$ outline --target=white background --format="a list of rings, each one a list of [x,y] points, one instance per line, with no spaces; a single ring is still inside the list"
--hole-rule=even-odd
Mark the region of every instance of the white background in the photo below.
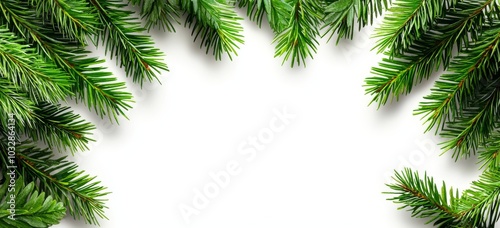
[[[234,60],[217,61],[192,41],[189,29],[177,25],[177,33],[154,32],[154,40],[165,54],[170,71],[160,75],[161,85],[157,83],[147,85],[142,89],[123,76],[124,72],[109,61],[108,66],[121,80],[128,82],[128,88],[135,96],[134,108],[127,113],[130,120],[121,120],[120,125],[113,125],[81,107],[75,109],[98,126],[94,136],[98,141],[90,145],[90,151],[79,153],[72,158],[88,173],[98,177],[111,193],[108,198],[106,214],[110,220],[100,220],[102,228],[131,227],[201,227],[234,228],[317,227],[427,227],[422,220],[411,218],[408,212],[396,210],[398,206],[387,200],[384,194],[392,170],[407,166],[426,171],[438,181],[447,180],[447,184],[464,188],[479,175],[474,160],[454,162],[449,152],[442,156],[437,144],[440,139],[431,133],[424,134],[423,122],[411,113],[433,85],[430,81],[420,86],[408,97],[378,110],[376,105],[368,106],[371,97],[364,94],[364,79],[381,56],[370,50],[375,40],[369,40],[370,27],[358,33],[353,41],[342,41],[338,46],[323,39],[314,60],[307,62],[307,67],[290,68],[288,63],[281,65],[282,58],[274,58],[273,34],[265,25],[261,30],[252,21],[243,21],[245,41]],[[179,209],[180,205],[192,205],[196,188],[200,190],[214,182],[208,174],[223,170],[234,159],[240,164],[241,173],[231,176],[230,182],[196,215],[190,217],[190,225],[185,222]],[[275,115],[273,111],[285,108],[296,116],[283,131],[275,134],[271,142],[251,160],[238,152],[238,146],[267,128]],[[94,227],[68,217],[57,228]],[[94,53],[103,56],[102,49]]]

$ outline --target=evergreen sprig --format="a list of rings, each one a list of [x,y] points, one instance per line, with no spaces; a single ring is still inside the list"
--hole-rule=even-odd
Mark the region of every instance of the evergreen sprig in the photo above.
[[[386,55],[377,66],[372,68],[372,75],[366,79],[366,92],[374,97],[372,102],[378,103],[379,107],[391,100],[398,100],[401,96],[411,92],[413,87],[432,76],[440,69],[446,70],[438,78],[429,94],[415,111],[416,115],[421,115],[427,125],[426,131],[433,129],[447,140],[442,145],[443,151],[453,151],[452,157],[456,159],[467,158],[478,152],[483,172],[479,180],[473,182],[470,188],[463,191],[461,195],[447,190],[444,183],[440,192],[431,178],[426,175],[421,179],[416,172],[407,169],[400,173],[395,173],[395,183],[387,185],[393,190],[391,200],[412,211],[412,216],[426,218],[437,227],[452,227],[493,228],[500,217],[500,159],[497,155],[500,151],[499,119],[500,103],[500,50],[500,17],[499,2],[494,0],[472,0],[450,1],[399,0],[394,3],[383,20],[383,24],[375,30],[375,37],[379,38],[375,48]]]
[[[414,40],[418,39],[422,34],[428,30],[436,19],[444,16],[447,10],[453,8],[457,0],[439,0],[421,1],[403,0],[401,1],[396,1],[388,11],[381,26],[377,27],[374,36],[375,38],[380,37],[375,48],[381,51],[389,49],[392,54],[400,53],[409,48]]]
[[[500,217],[500,168],[486,170],[482,175],[479,180],[472,182],[471,188],[466,190],[459,194],[458,190],[452,188],[448,189],[443,181],[442,188],[438,188],[433,179],[425,174],[424,178],[420,178],[419,173],[406,168],[403,172],[395,172],[394,178],[395,182],[387,185],[392,191],[385,194],[396,195],[388,199],[403,205],[398,209],[407,209],[411,211],[413,217],[424,218],[437,227],[441,227],[494,228],[496,223]]]
[[[105,200],[103,197],[107,195],[106,188],[100,185],[100,182],[94,181],[95,177],[91,177],[83,172],[78,170],[78,166],[72,162],[67,161],[65,157],[56,158],[52,150],[39,148],[30,141],[23,141],[18,143],[15,159],[16,173],[24,178],[25,183],[35,182],[38,190],[45,192],[64,205],[70,215],[77,219],[84,218],[89,224],[98,224],[98,218],[106,218],[104,214],[105,205],[104,204]],[[11,163],[6,153],[0,154],[3,167],[7,167]],[[7,152],[8,143],[6,138],[0,137],[0,149]]]
[[[0,62],[3,64],[0,68],[0,74],[4,77],[13,82],[16,87],[26,92],[34,102],[47,101],[58,101],[64,98],[70,94],[71,78],[67,74],[56,67],[53,63],[45,61],[38,55],[34,49],[29,47],[23,40],[12,33],[4,26],[0,26]]]
[[[158,73],[162,70],[167,71],[168,69],[165,63],[161,62],[163,54],[156,48],[150,36],[142,34],[145,30],[136,19],[132,15],[132,11],[122,10],[128,5],[119,0],[88,0],[98,13],[100,20],[100,32],[96,37],[96,44],[101,40],[105,47],[105,52],[110,54],[113,57],[119,57],[119,66],[124,68],[127,76],[132,76],[134,82],[138,82],[142,85],[144,81],[149,81],[158,80],[154,72]]]
[[[329,4],[325,8],[325,15],[324,20],[326,31],[325,35],[330,34],[330,40],[334,34],[338,34],[337,43],[343,38],[353,39],[356,23],[358,26],[358,30],[373,23],[376,17],[380,16],[390,4],[392,0],[335,0],[333,1],[325,1]]]
[[[53,25],[57,25],[55,29],[66,36],[79,41],[81,43],[85,43],[88,34],[94,34],[97,30],[98,24],[97,18],[95,13],[88,13],[94,11],[84,0],[31,0],[32,4],[36,7],[36,12],[41,14],[37,17],[41,17],[48,21]]]
[[[234,6],[230,5],[223,0],[180,0],[180,7],[187,15],[185,25],[192,29],[192,35],[194,35],[194,40],[201,39],[200,48],[205,47],[208,54],[211,49],[216,59],[220,60],[222,58],[222,54],[226,53],[230,59],[237,52],[238,44],[243,44],[243,37],[241,33],[243,29],[239,22],[242,18],[238,16],[234,10]]]
[[[142,2],[141,10],[141,14],[146,21],[146,25],[145,26],[148,31],[154,28],[160,28],[164,31],[175,32],[174,24],[178,24],[179,12],[179,5],[174,4],[170,1],[160,0],[146,0]],[[131,0],[135,4],[139,4],[140,1],[136,0]]]
[[[441,227],[456,227],[460,222],[460,215],[457,210],[457,204],[459,200],[458,190],[448,189],[444,182],[441,188],[438,188],[433,179],[425,174],[423,178],[420,178],[419,174],[409,169],[406,169],[401,172],[395,172],[394,178],[396,183],[387,185],[393,192],[386,192],[386,194],[396,195],[388,199],[402,205],[399,209],[409,209],[414,217],[427,219],[427,223],[433,223],[434,226]]]
[[[318,43],[317,39],[319,36],[319,25],[323,16],[321,10],[322,6],[322,2],[315,0],[295,0],[291,2],[292,6],[290,18],[288,23],[285,29],[276,35],[274,42],[277,42],[275,56],[284,56],[283,63],[291,58],[291,66],[298,65],[305,64],[305,59],[309,57],[313,58],[313,53],[316,53]]]

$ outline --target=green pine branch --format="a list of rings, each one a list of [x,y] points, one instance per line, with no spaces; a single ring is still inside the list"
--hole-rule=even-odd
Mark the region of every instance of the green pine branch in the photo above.
[[[41,17],[50,22],[50,24],[57,25],[57,30],[67,37],[78,40],[81,43],[86,43],[86,39],[87,35],[96,33],[98,25],[97,20],[97,15],[85,0],[31,0],[32,4],[36,8],[37,16]]]
[[[457,0],[422,0],[418,1],[412,0],[399,0],[401,1],[396,1],[388,11],[381,26],[377,27],[373,36],[375,38],[379,38],[378,42],[374,49],[378,49],[379,52],[383,52],[389,48],[390,55],[402,53],[410,47],[414,40],[418,39],[422,34],[429,30],[435,20],[444,16],[448,10],[449,10],[455,6]]]
[[[494,228],[500,217],[500,168],[485,171],[477,181],[472,182],[471,187],[459,194],[457,190],[447,189],[445,183],[439,189],[432,178],[426,175],[422,179],[417,172],[407,169],[401,172],[395,172],[394,178],[395,182],[387,186],[393,191],[385,193],[394,196],[388,199],[402,205],[399,209],[407,209],[411,211],[413,217],[427,219],[427,223],[439,227]]]
[[[9,80],[4,77],[0,76],[0,102],[0,121],[0,126],[8,126],[9,115],[12,114],[14,115],[13,120],[20,125],[29,128],[33,128],[34,126],[32,115],[37,108],[34,102],[29,98],[27,94],[20,91],[18,87]]]
[[[495,131],[491,133],[490,137],[486,139],[484,143],[480,148],[478,152],[478,158],[481,164],[481,168],[488,169],[496,169],[500,168],[500,133],[497,129]]]
[[[141,7],[141,12],[142,18],[146,20],[145,27],[149,32],[151,28],[159,28],[164,31],[175,32],[174,24],[179,24],[178,18],[180,17],[179,12],[179,6],[171,1],[165,0],[143,0]],[[136,0],[134,1],[130,1],[134,4],[140,4],[140,1]]]
[[[247,16],[253,21],[254,21],[261,27],[264,16],[265,16],[271,28],[275,33],[279,33],[283,31],[288,25],[290,16],[292,12],[292,7],[288,1],[278,0],[239,0],[239,7],[242,8],[247,7]]]
[[[66,213],[66,210],[61,202],[56,201],[52,196],[48,195],[44,192],[40,192],[36,189],[34,181],[27,184],[21,177],[11,184],[10,179],[4,177],[0,186],[0,226],[3,228],[45,228],[59,223]],[[15,209],[14,213],[11,213],[10,206],[14,201]]]
[[[89,137],[91,131],[95,129],[94,125],[82,119],[81,116],[72,112],[69,107],[64,107],[58,104],[46,103],[40,103],[34,111],[33,116],[34,128],[24,128],[20,125],[19,130],[31,138],[32,140],[45,142],[50,148],[63,150],[67,149],[74,153],[74,152],[88,149],[87,144],[94,140]]]
[[[471,188],[464,191],[457,207],[464,222],[463,223],[471,224],[471,227],[477,227],[494,228],[500,217],[500,169],[497,168],[484,171],[479,180],[473,182]]]
[[[454,59],[450,65],[449,70],[451,73],[442,75],[439,82],[434,87],[433,93],[426,97],[426,102],[421,106],[419,114],[432,115],[432,119],[439,119],[450,120],[453,124],[446,125],[442,135],[455,138],[444,145],[445,150],[455,149],[456,154],[467,155],[478,147],[478,144],[482,142],[484,137],[488,137],[489,133],[493,130],[494,122],[497,122],[496,115],[497,103],[496,89],[497,85],[493,85],[493,90],[489,96],[488,100],[482,109],[471,113],[472,109],[464,110],[463,102],[466,106],[468,101],[477,103],[477,99],[471,99],[476,91],[472,88],[480,88],[481,80],[497,74],[499,70],[500,50],[499,46],[500,40],[500,26],[487,29],[480,36],[476,42]],[[462,118],[455,121],[456,112],[461,114]]]
[[[492,0],[484,1],[461,2],[457,3],[453,9],[449,9],[444,18],[438,20],[432,28],[422,35],[419,39],[415,40],[405,53],[397,54],[386,53],[387,58],[383,58],[378,67],[372,67],[372,75],[365,80],[366,93],[373,96],[372,102],[376,102],[379,106],[384,105],[390,100],[399,100],[400,96],[410,93],[415,85],[430,77],[430,75],[442,66],[446,69],[450,61],[454,55],[453,52],[454,48],[461,50],[465,49],[479,34],[486,18],[496,14],[494,10],[498,3]],[[431,121],[429,125],[429,130],[434,126],[442,122]],[[420,110],[416,114],[421,114]]]
[[[403,205],[398,209],[408,209],[411,213],[413,217],[426,219],[428,224],[432,223],[435,227],[456,227],[460,222],[460,216],[456,204],[459,198],[458,191],[451,188],[448,190],[443,182],[442,188],[438,188],[433,179],[425,174],[423,179],[421,179],[418,173],[414,172],[409,169],[399,172],[395,172],[394,179],[396,183],[388,184],[388,187],[393,191],[385,193],[388,194],[395,195],[394,197],[387,199]]]
[[[146,81],[150,82],[157,79],[155,72],[159,73],[162,70],[168,71],[166,64],[162,62],[163,53],[154,47],[154,43],[149,35],[140,34],[145,31],[137,20],[132,16],[133,12],[122,9],[128,5],[119,0],[88,0],[97,11],[100,19],[101,29],[100,33],[96,36],[97,44],[101,40],[105,47],[105,52],[110,54],[113,57],[118,57],[120,66],[124,68],[127,75],[132,77],[134,82],[142,84]]]
[[[291,2],[292,8],[288,23],[285,29],[276,35],[274,41],[277,45],[276,46],[275,57],[279,56],[283,56],[283,63],[290,59],[291,67],[292,67],[296,64],[300,66],[301,64],[306,65],[305,58],[313,58],[313,54],[317,52],[318,38],[320,36],[319,29],[323,14],[322,12],[323,2],[316,0],[304,1],[306,0],[293,0]]]
[[[358,30],[373,23],[376,17],[380,16],[385,9],[391,4],[391,0],[335,0],[333,1],[325,1],[329,4],[325,8],[325,15],[323,19],[325,25],[322,27],[326,28],[325,36],[330,33],[329,39],[331,39],[335,33],[337,35],[337,44],[342,38],[353,39],[356,23],[358,26]]]
[[[71,76],[74,81],[72,88],[74,94],[77,101],[82,101],[91,109],[93,108],[101,117],[106,116],[117,121],[117,115],[125,115],[124,111],[130,108],[130,104],[132,97],[130,93],[124,92],[125,84],[121,82],[117,82],[115,77],[109,72],[104,71],[106,68],[99,66],[104,60],[87,57],[88,52],[81,47],[81,44],[65,37],[62,34],[55,32],[49,22],[35,16],[37,11],[24,1],[5,0],[0,2],[0,9],[3,10],[4,22],[10,22],[11,28],[31,42],[39,51],[45,55],[45,59],[54,61],[58,67],[64,70]]]
[[[78,170],[78,166],[72,162],[67,161],[65,157],[56,158],[51,150],[38,148],[29,141],[24,141],[16,145],[16,154],[15,161],[17,174],[25,179],[25,182],[35,182],[38,189],[53,197],[56,200],[63,203],[70,215],[77,219],[82,219],[91,224],[99,224],[98,218],[107,218],[104,214],[105,204],[103,197],[107,195],[106,188],[100,185],[100,182],[95,181],[95,177],[91,177],[83,172]],[[0,145],[1,155],[5,166],[8,160],[7,153],[7,142],[2,138]]]
[[[205,47],[207,55],[211,49],[213,54],[217,60],[221,59],[224,52],[231,60],[233,55],[237,55],[238,44],[243,44],[243,37],[241,33],[243,29],[239,21],[243,19],[238,16],[234,10],[234,7],[229,5],[230,4],[223,0],[180,0],[180,7],[187,15],[185,25],[192,29],[192,33],[195,41],[201,39],[200,48]]]
[[[52,63],[44,60],[31,48],[27,45],[25,41],[17,37],[7,29],[5,25],[0,25],[0,75],[7,78],[17,87],[21,89],[28,94],[31,99],[35,102],[48,101],[56,102],[70,95],[71,78]],[[2,6],[0,2],[0,7]]]

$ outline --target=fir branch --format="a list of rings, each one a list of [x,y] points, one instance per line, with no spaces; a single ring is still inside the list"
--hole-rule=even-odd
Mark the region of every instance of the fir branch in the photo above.
[[[18,135],[26,136],[36,141],[42,141],[52,148],[56,149],[68,149],[72,152],[74,152],[88,149],[87,144],[94,139],[89,138],[91,131],[95,129],[94,125],[82,119],[81,116],[72,112],[69,107],[64,107],[58,104],[43,102],[35,105],[29,100],[23,100],[22,93],[16,94],[11,92],[6,95],[11,95],[10,100],[6,99],[7,102],[1,104],[5,109],[0,110],[0,116],[2,119],[0,122],[0,128],[7,128],[11,123],[7,122],[11,117],[15,119],[15,127]],[[4,98],[2,95],[3,88],[0,88],[0,99]],[[3,86],[1,78],[0,79],[0,86]],[[9,89],[8,83],[4,89]]]
[[[27,45],[25,41],[17,37],[4,26],[0,26],[0,74],[7,78],[19,88],[25,91],[34,102],[49,101],[56,102],[70,95],[71,79],[70,77],[50,62],[45,61],[31,48]],[[2,6],[0,2],[0,7]]]
[[[34,127],[33,118],[33,113],[37,108],[32,100],[28,98],[27,94],[19,91],[18,87],[8,80],[0,75],[0,126],[4,126],[8,126],[9,115],[14,114],[13,118],[17,124],[30,128]],[[4,127],[0,127],[1,130]]]
[[[352,39],[354,34],[354,27],[357,22],[360,29],[372,23],[377,16],[381,15],[384,10],[388,7],[392,0],[337,0],[330,3],[325,9],[325,15],[323,20],[325,24],[326,31],[323,36],[330,34],[329,41],[333,36],[334,34],[338,34],[337,43],[343,38]]]
[[[455,206],[459,198],[458,191],[454,191],[451,187],[448,191],[445,184],[439,190],[434,182],[433,178],[429,177],[425,174],[423,179],[420,178],[418,173],[414,172],[409,169],[405,169],[404,171],[395,173],[394,179],[396,183],[387,185],[394,191],[390,192],[386,192],[386,194],[397,195],[388,199],[402,205],[399,209],[403,209],[408,208],[411,212],[413,217],[429,219],[427,223],[433,223],[434,226],[446,228],[450,227],[454,227],[461,222],[459,214]]]
[[[479,153],[479,158],[481,165],[482,163],[481,168],[492,169],[500,169],[500,131],[496,130],[486,139],[484,144],[480,147]]]
[[[436,84],[431,94],[424,99],[429,100],[424,103],[425,107],[421,107],[420,112],[430,116],[436,121],[454,120],[454,116],[461,115],[463,115],[463,111],[458,111],[464,109],[458,101],[462,102],[466,104],[474,94],[475,89],[483,78],[489,75],[496,75],[500,69],[498,65],[500,58],[500,25],[487,29],[479,38],[479,39],[460,55],[453,60],[449,68],[452,73],[442,75],[440,79]],[[496,121],[497,106],[500,98],[497,94],[497,85],[494,84],[492,94],[488,96],[489,99],[481,111],[476,112],[478,115],[465,116],[464,119],[459,119],[446,128],[443,135],[456,138],[446,143],[444,149],[446,150],[455,149],[454,155],[463,155],[467,156],[471,150],[477,149],[478,143],[482,142],[482,137],[487,137],[493,126],[492,123]],[[470,113],[472,110],[465,110]]]
[[[141,7],[141,15],[146,21],[145,27],[148,31],[152,28],[156,27],[171,32],[175,32],[174,23],[179,24],[178,17],[179,19],[179,6],[168,0],[143,0]],[[135,4],[139,4],[139,1],[131,1]]]
[[[97,30],[97,16],[95,12],[88,4],[85,0],[30,0],[36,9],[37,16],[44,18],[52,24],[59,32],[72,39],[76,39],[81,43],[85,43],[87,34],[94,34]]]
[[[417,1],[413,0],[399,0],[401,1],[396,1],[388,11],[388,13],[384,18],[382,25],[375,29],[374,37],[379,39],[374,49],[378,49],[379,53],[389,49],[391,54],[401,54],[412,44],[414,40],[419,38],[421,34],[427,31],[436,19],[444,16],[447,10],[453,7],[457,0],[421,0]]]
[[[58,104],[46,103],[40,103],[33,114],[34,118],[34,128],[23,128],[21,125],[19,128],[23,133],[27,135],[32,139],[36,141],[40,140],[44,142],[51,148],[68,149],[72,152],[80,151],[88,149],[87,145],[92,139],[88,137],[95,128],[94,125],[82,119],[81,116],[72,112],[69,107],[64,107]]]
[[[87,58],[89,52],[81,48],[80,43],[71,40],[54,31],[49,23],[35,17],[36,13],[26,2],[10,0],[0,1],[0,8],[4,12],[3,16],[0,20],[4,22],[8,21],[12,24],[11,28],[31,42],[49,59],[53,60],[56,64],[67,72],[71,76],[75,82],[72,89],[78,101],[84,101],[90,109],[93,108],[102,117],[106,115],[117,120],[118,115],[124,115],[124,111],[131,107],[128,103],[130,102],[132,97],[130,93],[124,92],[125,84],[120,82],[116,82],[116,78],[113,77],[111,73],[104,71],[105,68],[98,66],[105,60],[99,60],[96,58]]]
[[[260,28],[261,24],[265,14],[271,28],[276,33],[280,33],[287,27],[292,10],[292,6],[286,1],[280,0],[239,0],[239,8],[247,7],[247,15],[251,20],[256,22]]]
[[[63,204],[53,199],[53,197],[49,195],[46,196],[45,192],[38,192],[35,187],[35,183],[32,182],[25,185],[24,180],[20,178],[15,181],[14,185],[10,185],[10,181],[3,179],[4,183],[0,185],[0,226],[3,228],[43,228],[58,224],[65,214],[66,210],[63,205]],[[15,196],[15,215],[12,215],[9,209],[10,204],[8,203],[11,199],[11,195]]]
[[[483,173],[478,181],[472,182],[471,188],[464,190],[460,197],[457,189],[455,193],[451,187],[448,191],[444,183],[439,191],[432,178],[425,175],[423,179],[420,178],[418,172],[414,172],[409,169],[405,169],[402,173],[396,172],[395,177],[396,183],[387,185],[394,191],[385,193],[397,196],[389,199],[399,204],[403,204],[402,208],[409,208],[412,212],[413,217],[429,219],[427,223],[433,223],[434,226],[441,227],[493,228],[500,217],[500,168],[487,170]]]
[[[181,0],[180,3],[181,8],[187,15],[186,21],[185,25],[192,29],[192,35],[194,35],[194,42],[199,38],[201,39],[200,48],[205,47],[207,55],[211,49],[217,61],[222,59],[222,53],[226,53],[231,60],[233,54],[237,55],[238,44],[243,44],[243,37],[241,33],[243,29],[239,22],[242,18],[239,17],[234,10],[234,7],[230,6],[225,0]]]
[[[96,36],[97,44],[100,39],[105,46],[105,52],[110,54],[113,57],[119,57],[119,61],[120,67],[124,67],[127,76],[131,76],[134,82],[138,82],[142,85],[145,81],[152,81],[157,78],[155,72],[159,73],[162,70],[168,71],[166,64],[162,62],[163,53],[154,47],[154,43],[149,35],[140,34],[145,31],[132,15],[133,12],[121,9],[128,5],[119,0],[88,0],[98,12],[102,28],[101,32]]]
[[[306,1],[304,0],[292,0],[292,8],[290,18],[288,24],[284,30],[277,34],[274,40],[277,44],[275,53],[275,57],[280,56],[284,56],[283,63],[291,58],[291,64],[292,68],[297,62],[297,65],[306,64],[305,60],[309,57],[313,59],[313,53],[316,53],[318,43],[317,38],[319,35],[319,30],[318,28],[321,22],[321,18],[323,17],[322,10],[322,2],[317,0]]]
[[[441,135],[446,138],[450,138],[452,139],[444,143],[444,150],[454,149],[454,155],[458,160],[458,156],[469,157],[471,152],[475,153],[479,147],[483,145],[498,125],[498,116],[500,104],[500,80],[496,77],[492,82],[488,82],[487,88],[478,88],[476,87],[481,93],[470,99],[461,99],[464,100],[471,100],[461,105],[460,116],[446,123],[442,130]],[[499,73],[495,75],[498,77]]]
[[[26,182],[33,182],[37,183],[37,188],[50,195],[56,200],[62,202],[67,209],[70,215],[77,219],[83,218],[87,222],[91,224],[99,224],[98,218],[107,218],[104,214],[105,204],[104,206],[105,199],[101,198],[107,195],[106,188],[100,185],[100,182],[95,181],[95,177],[89,176],[82,171],[78,171],[78,166],[72,162],[67,161],[65,157],[55,158],[51,150],[38,148],[29,141],[24,141],[17,146],[16,161],[18,174],[24,177]],[[3,156],[2,160],[6,161],[6,145],[4,139],[0,143],[1,156]]]
[[[409,47],[404,54],[395,54],[392,58],[390,53],[386,53],[387,57],[380,62],[378,67],[373,67],[371,72],[373,76],[369,77],[365,80],[367,94],[373,95],[372,103],[377,102],[379,106],[386,104],[389,98],[398,100],[400,95],[410,93],[414,85],[418,84],[424,79],[428,79],[431,74],[442,65],[447,68],[452,57],[455,46],[459,51],[465,49],[473,39],[479,35],[485,18],[492,13],[491,9],[496,7],[497,3],[492,0],[488,0],[481,3],[473,2],[460,2],[456,4],[454,9],[448,11],[445,18],[440,19],[436,22],[434,27],[424,34]],[[437,123],[431,122],[428,130]],[[419,109],[416,113],[419,114],[424,111]]]
[[[494,228],[496,223],[500,217],[500,169],[497,168],[484,171],[479,180],[473,182],[471,188],[464,191],[460,200],[457,208],[460,212],[462,218],[462,224],[468,224],[468,227],[477,227]]]

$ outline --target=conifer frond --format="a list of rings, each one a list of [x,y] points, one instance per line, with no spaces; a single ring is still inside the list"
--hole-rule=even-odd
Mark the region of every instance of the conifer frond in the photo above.
[[[417,40],[416,39],[404,54],[396,54],[392,57],[390,53],[386,53],[387,58],[385,58],[380,62],[378,67],[372,67],[372,76],[366,79],[366,93],[374,96],[372,102],[377,102],[379,106],[386,104],[389,98],[398,100],[401,95],[410,93],[414,85],[419,84],[423,79],[428,79],[430,75],[442,65],[447,68],[452,57],[454,48],[461,50],[467,47],[474,37],[478,36],[477,31],[469,33],[469,29],[474,30],[474,28],[482,27],[486,15],[491,13],[490,9],[496,4],[493,0],[489,0],[481,3],[466,3],[460,2],[456,4],[454,9],[447,12],[446,17],[438,20],[434,26]],[[417,110],[417,114],[422,113]]]
[[[132,16],[133,12],[123,9],[128,5],[119,0],[88,0],[98,12],[102,27],[100,33],[96,36],[97,43],[101,40],[105,47],[105,52],[113,57],[117,57],[119,65],[124,68],[127,75],[132,77],[134,82],[142,84],[146,81],[158,80],[155,72],[159,73],[162,70],[168,71],[166,64],[162,61],[163,54],[158,49],[154,47],[154,43],[149,35],[141,34],[145,31],[137,20]]]
[[[50,62],[44,61],[40,55],[36,54],[34,50],[27,45],[25,41],[17,37],[4,26],[0,25],[0,74],[7,78],[19,88],[26,92],[34,102],[49,101],[56,102],[70,95],[71,80],[70,76]]]
[[[447,10],[453,7],[457,0],[400,0],[395,2],[384,17],[382,25],[376,28],[373,37],[379,38],[377,44],[373,49],[378,49],[379,53],[389,49],[390,54],[399,54],[404,52],[412,44],[414,40],[419,38],[422,34],[428,30],[436,19],[444,16]]]
[[[396,172],[394,178],[396,183],[388,185],[393,191],[386,194],[396,195],[389,199],[399,204],[403,204],[400,208],[409,208],[412,212],[413,217],[429,219],[427,223],[433,223],[434,226],[446,228],[451,227],[484,228],[494,228],[496,223],[500,217],[500,169],[498,168],[485,170],[478,180],[471,183],[471,187],[463,192],[460,196],[457,189],[455,193],[451,187],[448,191],[444,183],[440,190],[437,188],[432,178],[425,175],[423,179],[420,178],[418,173],[406,168],[402,173]]]
[[[152,28],[160,28],[165,31],[166,30],[170,32],[175,32],[174,23],[179,24],[178,17],[179,19],[179,6],[168,0],[144,0],[141,6],[141,15],[146,21],[145,27],[148,31]],[[132,3],[137,4],[140,2],[138,1],[132,1]]]
[[[322,10],[323,1],[313,0],[291,0],[292,9],[288,24],[285,29],[275,36],[274,42],[278,45],[276,45],[275,57],[279,56],[283,56],[283,63],[291,58],[291,66],[293,67],[297,62],[297,65],[306,64],[306,58],[313,58],[313,54],[316,53],[317,49],[319,33],[319,26],[321,22],[321,18],[323,17]]]
[[[13,93],[8,89],[13,87],[8,84],[2,84],[2,80],[0,77],[0,86],[5,86],[0,89],[0,98],[8,102],[0,103],[0,107],[6,107],[0,111],[0,117],[4,118],[0,122],[0,128],[6,128],[10,124],[15,124],[16,133],[23,136],[27,136],[36,141],[42,141],[52,148],[56,149],[67,149],[74,152],[88,149],[87,144],[92,140],[89,136],[95,127],[90,123],[82,119],[81,116],[72,112],[69,107],[65,107],[59,104],[55,104],[46,102],[42,102],[35,105],[29,100],[23,100],[22,93]],[[4,97],[3,91],[7,91],[7,97]],[[16,119],[12,122],[9,122],[9,119]]]
[[[130,93],[124,92],[125,84],[121,82],[117,82],[115,77],[109,72],[103,71],[106,69],[98,65],[105,61],[87,57],[88,51],[84,50],[79,42],[66,38],[61,34],[53,30],[53,26],[48,21],[35,17],[36,13],[26,2],[10,0],[0,1],[0,8],[3,12],[3,22],[9,21],[11,25],[11,29],[16,31],[35,46],[46,58],[54,61],[56,65],[68,73],[72,78],[74,82],[72,90],[78,101],[84,101],[90,109],[92,108],[102,117],[106,115],[117,120],[118,115],[124,115],[124,111],[131,107],[129,103],[132,97]]]
[[[72,152],[81,151],[88,149],[87,144],[91,141],[93,141],[89,136],[94,128],[95,129],[94,125],[82,119],[81,116],[72,112],[69,107],[65,107],[58,104],[46,103],[40,103],[33,114],[34,128],[24,128],[19,125],[19,129],[27,135],[33,140],[37,141],[39,140],[44,142],[51,148],[68,149]]]
[[[45,228],[59,223],[65,215],[66,210],[61,202],[54,200],[52,196],[48,195],[44,192],[38,192],[35,187],[35,183],[32,182],[25,185],[23,178],[18,178],[11,186],[10,179],[4,177],[0,186],[0,227],[5,228]],[[15,202],[15,215],[11,215],[9,201],[11,200],[11,196],[14,196]],[[7,171],[5,168],[3,171]]]
[[[94,110],[101,118],[108,116],[110,120],[114,119],[117,123],[119,114],[126,117],[125,111],[131,108],[130,103],[133,101],[130,93],[125,91],[126,87],[124,82],[119,82],[114,75],[101,65],[106,60],[88,57],[89,51],[79,48],[74,47],[70,53],[65,50],[58,50],[57,61],[60,66],[72,75],[76,82],[73,88],[76,94],[75,97],[78,101],[83,101],[89,108]]]
[[[499,74],[495,74],[496,78],[490,80],[486,86],[475,86],[481,92],[470,99],[464,99],[467,103],[461,105],[459,117],[455,118],[452,121],[446,122],[440,134],[446,138],[451,138],[450,140],[444,143],[444,150],[454,149],[454,155],[458,160],[458,156],[469,157],[472,151],[474,154],[486,141],[498,126],[500,101],[500,81],[498,78]]]
[[[271,28],[275,33],[279,33],[285,29],[288,24],[290,16],[292,11],[292,7],[287,1],[281,0],[239,0],[239,8],[247,7],[247,15],[251,20],[256,22],[260,28],[261,24],[265,14]]]
[[[447,189],[445,184],[439,189],[434,182],[433,178],[430,177],[425,174],[422,180],[417,172],[414,172],[409,169],[405,169],[404,171],[395,173],[394,178],[396,183],[387,185],[392,189],[392,192],[386,192],[386,194],[396,195],[394,197],[387,199],[403,205],[399,209],[407,209],[412,212],[412,217],[428,219],[427,223],[432,223],[434,226],[446,228],[451,227],[456,227],[460,222],[460,216],[455,205],[459,198],[458,190]]]
[[[82,219],[91,224],[99,224],[98,218],[107,218],[104,214],[105,205],[105,201],[102,197],[107,196],[106,188],[101,186],[99,181],[95,181],[95,177],[92,177],[82,171],[78,171],[78,166],[72,162],[67,161],[65,157],[55,158],[51,150],[38,148],[29,141],[23,141],[17,146],[16,161],[18,174],[24,177],[26,182],[35,182],[38,189],[53,197],[57,201],[62,202],[67,209],[70,215],[77,219]],[[5,139],[1,139],[0,148],[2,160],[7,161],[6,144]]]
[[[491,133],[490,137],[486,139],[484,144],[480,149],[478,153],[479,155],[479,159],[481,164],[481,168],[492,169],[500,169],[500,131],[496,130],[492,133]]]
[[[325,24],[326,31],[323,36],[330,34],[329,41],[336,33],[338,36],[337,43],[343,38],[353,39],[355,25],[358,24],[358,30],[370,24],[371,25],[376,17],[382,14],[383,10],[390,6],[391,0],[337,0],[332,2],[325,8],[325,16],[323,20]]]
[[[422,103],[418,111],[420,114],[424,114],[431,127],[436,123],[443,124],[449,119],[452,123],[445,127],[444,136],[456,137],[445,145],[444,150],[455,149],[456,154],[468,155],[471,150],[475,150],[480,142],[489,134],[494,126],[490,124],[497,121],[496,117],[499,98],[496,93],[498,85],[493,84],[485,89],[490,89],[491,94],[485,95],[488,99],[481,111],[474,112],[474,104],[471,109],[464,109],[462,102],[467,105],[467,101],[477,103],[478,101],[471,98],[478,93],[476,89],[481,86],[480,83],[488,77],[492,77],[499,72],[500,50],[500,23],[497,26],[487,29],[478,37],[478,41],[472,44],[451,62],[449,69],[451,73],[442,75],[439,80],[435,85],[432,93],[425,97],[426,101]],[[463,118],[453,122],[458,115],[465,115]]]
[[[180,0],[181,9],[187,14],[186,22],[185,25],[192,29],[192,35],[194,36],[194,40],[201,39],[200,48],[205,47],[207,55],[211,49],[214,55],[217,60],[221,60],[222,54],[226,53],[231,60],[233,54],[237,55],[238,44],[243,44],[243,37],[241,33],[243,29],[239,21],[243,19],[237,15],[233,6],[231,6],[224,0]]]
[[[0,75],[0,102],[0,121],[0,128],[3,129],[1,126],[8,126],[9,115],[13,114],[14,115],[12,119],[18,124],[30,128],[34,127],[33,118],[32,114],[37,108],[31,99],[29,99],[27,95],[21,91],[19,91],[18,87],[8,80]]]
[[[41,17],[50,22],[50,24],[55,25],[54,28],[69,38],[78,40],[81,43],[86,43],[86,38],[87,34],[93,34],[97,32],[98,23],[97,19],[97,15],[85,0],[30,0],[36,9],[37,16]]]
[[[460,212],[463,223],[470,225],[467,227],[477,227],[494,228],[500,217],[500,169],[496,169],[491,169],[484,171],[479,180],[473,182],[471,188],[464,191],[460,200],[457,208]]]

